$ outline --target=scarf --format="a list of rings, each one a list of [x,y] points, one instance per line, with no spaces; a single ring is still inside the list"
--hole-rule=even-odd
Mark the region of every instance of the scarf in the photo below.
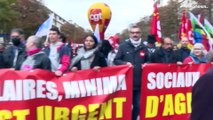
[[[190,56],[195,64],[204,63],[208,62],[207,61],[207,57],[206,59],[205,55],[201,55],[203,56],[200,58],[196,57],[194,54],[190,54]]]
[[[80,48],[77,52],[77,56],[75,56],[72,60],[72,64],[71,62],[70,68],[71,68],[77,63],[80,61],[81,61],[81,69],[84,68],[86,69],[87,67],[89,70],[91,63],[92,62],[90,62],[92,58],[95,58],[93,57],[95,52],[97,51],[97,46],[96,48],[89,50],[86,51],[84,48]],[[89,65],[89,69],[88,67]]]
[[[41,48],[35,48],[35,49],[27,51],[27,55],[29,56],[37,53],[41,51]]]
[[[134,40],[130,38],[130,42],[132,43],[134,47],[137,47],[141,44],[142,40],[140,39],[137,41]]]

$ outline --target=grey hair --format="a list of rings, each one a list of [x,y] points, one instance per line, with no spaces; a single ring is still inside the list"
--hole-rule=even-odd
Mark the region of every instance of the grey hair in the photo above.
[[[139,28],[141,30],[139,26],[136,24],[130,24],[129,28],[128,29],[129,33],[131,29],[135,28]]]
[[[27,38],[30,39],[31,39],[34,44],[37,48],[42,48],[43,46],[43,42],[40,37],[38,37],[34,35],[31,36]]]
[[[201,43],[195,43],[192,48],[191,53],[195,52],[194,51],[195,46],[196,47],[200,47],[202,50],[202,54],[205,55],[207,54],[207,50],[206,52],[204,45]]]

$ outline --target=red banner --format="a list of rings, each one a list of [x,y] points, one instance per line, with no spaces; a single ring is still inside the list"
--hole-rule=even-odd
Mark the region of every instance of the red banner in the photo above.
[[[31,72],[19,71],[15,71],[7,69],[0,70],[0,120],[100,120],[131,120],[131,109],[132,95],[131,97],[132,89],[132,68],[125,66],[116,66],[114,67],[101,68],[99,71],[90,70],[86,70],[80,71],[73,73],[68,73],[61,77],[55,77],[53,73],[48,71],[40,70],[35,70]]]
[[[189,116],[191,112],[191,89],[192,87],[198,79],[211,65],[212,64],[202,64],[184,65],[178,66],[175,64],[148,64],[143,67],[142,84],[141,104],[140,109],[141,107],[140,116],[141,120],[185,120],[189,119]]]

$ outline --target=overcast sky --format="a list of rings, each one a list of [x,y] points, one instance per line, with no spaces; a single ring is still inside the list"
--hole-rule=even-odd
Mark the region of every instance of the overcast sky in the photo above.
[[[71,20],[75,23],[86,29],[91,29],[90,25],[87,18],[87,11],[91,5],[97,2],[103,2],[107,4],[110,8],[112,12],[112,15],[111,20],[105,34],[110,34],[112,35],[121,31],[126,28],[132,23],[138,22],[142,17],[146,16],[151,14],[153,10],[153,0],[44,0],[44,4],[50,9],[55,12],[66,20],[68,21]]]

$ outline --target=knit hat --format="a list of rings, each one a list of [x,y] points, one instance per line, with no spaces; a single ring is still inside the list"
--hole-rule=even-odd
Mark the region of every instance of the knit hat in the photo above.
[[[156,42],[155,36],[151,34],[147,36],[147,41],[148,43],[153,44]]]

